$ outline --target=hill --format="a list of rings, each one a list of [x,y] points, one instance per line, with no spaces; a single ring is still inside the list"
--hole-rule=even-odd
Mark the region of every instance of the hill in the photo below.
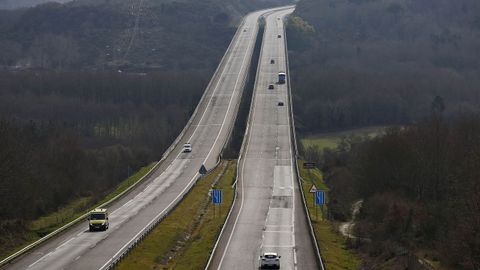
[[[176,68],[181,69],[214,68],[231,38],[241,15],[253,9],[289,2],[280,0],[263,1],[243,0],[210,0],[204,1],[184,0],[180,1],[158,0],[129,1],[123,0],[80,0],[64,4],[50,3],[31,8],[9,11],[0,11],[0,67],[22,69],[28,68],[67,69],[81,69],[85,68],[122,70],[169,69]]]
[[[0,0],[0,9],[15,9],[19,8],[32,7],[49,2],[53,2],[64,3],[72,1],[73,0]]]
[[[479,74],[480,68],[478,47],[480,43],[480,2],[473,0],[446,1],[426,0],[419,1],[401,0],[377,0],[373,1],[355,0],[325,1],[302,0],[298,4],[294,15],[289,22],[289,45],[291,60],[292,78],[296,92],[297,108],[305,131],[316,131],[370,125],[382,125],[410,123],[429,115],[431,103],[436,96],[441,96],[445,102],[447,115],[452,115],[459,111],[474,111],[478,109],[479,100],[476,89],[480,86]]]

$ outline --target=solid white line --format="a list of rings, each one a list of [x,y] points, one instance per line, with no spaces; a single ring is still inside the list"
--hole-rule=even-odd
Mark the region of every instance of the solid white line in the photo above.
[[[297,261],[295,235],[295,189],[293,164],[293,158],[294,158],[292,150],[292,142],[291,144],[292,136],[292,132],[291,127],[288,131],[289,137],[289,144],[290,163],[290,167],[291,173],[290,177],[291,181],[291,187],[294,191],[292,197],[292,213],[291,217],[292,223],[292,228],[291,235],[292,233],[293,253],[294,269],[297,269]],[[281,53],[285,53],[285,41],[279,45],[279,50]],[[283,70],[286,70],[286,56],[282,55],[280,58],[285,61],[282,61]],[[288,98],[288,92],[282,92],[286,103],[290,101]],[[279,27],[280,32],[284,33],[284,24],[282,23]],[[288,121],[288,125],[290,128],[292,124],[289,117],[287,117]],[[287,112],[290,114],[290,104],[287,108]],[[283,18],[288,14],[283,14],[281,22],[283,22]]]
[[[207,161],[216,144],[217,144],[217,140],[219,139],[221,132],[226,120],[230,110],[233,98],[235,94],[238,84],[240,77],[240,73],[239,73],[234,86],[232,94],[230,98],[229,105],[227,109],[227,111],[224,118],[222,122],[222,127],[218,133],[213,145],[210,149],[205,160],[206,161]],[[253,34],[248,42],[249,44],[250,45],[246,48],[240,69],[240,71],[245,71],[244,72],[246,76],[246,70],[244,70],[244,69],[246,57],[248,52],[252,50],[252,41],[255,36]]]
[[[55,250],[57,250],[65,245],[71,241],[75,239],[76,238],[71,238],[56,248]]]
[[[112,256],[110,260],[100,268],[100,270],[105,268],[115,257],[119,255],[121,251],[125,248],[142,233],[144,229],[148,227],[156,220],[166,211],[170,208],[172,204],[176,202],[179,197],[183,195],[186,190],[190,187],[192,183],[199,175],[198,171],[187,185],[169,205],[152,220],[128,242],[113,256]],[[227,112],[222,122],[222,126],[212,146],[203,163],[207,161],[214,147],[215,146],[220,135],[228,115],[228,113],[231,107],[233,98],[235,91],[238,82],[239,76],[235,84],[234,90],[232,93],[227,110]],[[198,123],[201,123],[208,109],[212,99],[217,89],[220,84],[221,79],[217,79],[217,83],[204,111]],[[245,52],[242,64],[240,69],[242,70],[244,66],[246,57],[248,51],[251,46],[249,46]],[[193,132],[188,141],[190,141],[198,129],[198,124]],[[238,46],[239,39],[237,37],[236,43],[234,47]],[[225,67],[220,75],[222,78],[223,73],[226,69]],[[182,152],[180,152],[175,159],[177,159]],[[230,57],[227,63],[231,62]]]
[[[219,263],[217,269],[221,269],[224,259],[230,245],[231,240],[234,234],[238,221],[243,209],[244,201],[243,178],[244,171],[245,167],[245,161],[243,161],[241,170],[241,174],[240,181],[238,181],[239,189],[242,190],[241,195],[241,201],[240,205],[239,212],[238,212],[233,225],[232,230],[228,238],[224,251],[222,255]],[[256,111],[256,100],[255,98],[253,99],[252,110],[252,117],[250,125],[254,123]],[[250,132],[248,135],[245,152],[246,156],[250,147],[250,143],[252,135]],[[257,88],[255,85],[253,96],[254,98],[255,97],[257,93]],[[262,42],[262,50],[260,51],[263,51],[263,39]],[[245,155],[245,159],[247,158]],[[263,238],[263,233],[262,236]]]

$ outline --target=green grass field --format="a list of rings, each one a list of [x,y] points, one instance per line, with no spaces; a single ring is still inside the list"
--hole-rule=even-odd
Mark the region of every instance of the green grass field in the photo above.
[[[91,197],[84,197],[76,198],[56,211],[32,221],[27,225],[27,229],[24,233],[23,239],[13,239],[8,236],[1,236],[0,242],[5,243],[5,249],[2,248],[1,257],[3,259],[35,241],[83,215],[87,211],[100,205],[116,196],[141,179],[156,163],[152,163],[147,166],[143,167],[138,171],[127,179],[123,181],[110,193],[100,201],[96,202],[93,202]]]
[[[203,269],[207,263],[209,255],[219,234],[233,200],[234,190],[231,186],[236,176],[236,161],[225,161],[207,176],[199,180],[190,192],[170,214],[136,247],[130,253],[116,268],[121,269]],[[217,206],[214,214],[214,209],[211,203],[211,198],[208,193],[213,183],[218,180],[214,188],[222,189],[223,202],[221,209]]]
[[[317,188],[325,191],[329,190],[323,180],[323,176],[320,170],[316,169],[312,170],[307,170],[303,169],[303,161],[299,160],[300,172],[303,182],[303,188],[305,195],[313,226],[324,262],[328,270],[353,270],[360,269],[360,259],[354,252],[346,248],[346,239],[336,232],[333,223],[325,219],[320,208],[319,207],[315,208],[313,193],[308,193],[313,183]],[[324,209],[325,214],[328,206],[328,195],[326,199],[327,203]]]
[[[303,146],[306,148],[317,145],[321,150],[328,148],[335,149],[341,141],[343,137],[346,137],[351,135],[362,136],[368,136],[369,138],[373,138],[377,136],[383,132],[387,127],[383,126],[379,126],[375,127],[371,127],[355,129],[338,132],[325,133],[312,135],[306,137],[301,140]]]

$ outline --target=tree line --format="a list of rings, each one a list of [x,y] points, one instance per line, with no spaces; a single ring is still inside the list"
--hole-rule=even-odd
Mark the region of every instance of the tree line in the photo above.
[[[293,92],[299,131],[309,133],[371,125],[385,125],[411,123],[429,116],[430,101],[436,96],[442,96],[447,108],[447,115],[478,110],[479,98],[477,90],[480,86],[477,43],[480,43],[478,17],[480,6],[478,1],[467,0],[455,1],[417,1],[395,0],[364,1],[360,0],[328,1],[301,0],[298,4],[293,16],[289,19],[287,29]]]
[[[194,109],[208,82],[211,71],[183,72],[169,72],[145,74],[132,74],[81,72],[38,72],[25,72],[0,73],[0,229],[2,235],[16,237],[17,241],[25,236],[29,222],[53,211],[76,198],[91,197],[88,206],[99,200],[137,169],[159,159],[180,132]],[[7,243],[3,242],[1,253],[12,247]]]
[[[445,266],[452,269],[477,269],[480,265],[480,244],[477,231],[480,224],[480,189],[478,168],[480,164],[480,114],[466,114],[447,120],[440,114],[434,114],[414,125],[388,129],[383,135],[371,140],[357,136],[345,137],[337,149],[322,152],[312,147],[304,150],[304,154],[307,158],[319,162],[331,191],[329,209],[336,220],[347,220],[350,215],[350,206],[352,202],[361,198],[364,202],[355,227],[355,235],[372,240],[355,246],[363,255],[365,264],[370,268],[389,260],[396,259],[406,253],[414,253],[420,250],[427,250],[428,260],[440,262]]]

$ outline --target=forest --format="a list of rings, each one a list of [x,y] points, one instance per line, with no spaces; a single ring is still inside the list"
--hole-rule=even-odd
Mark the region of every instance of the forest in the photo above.
[[[282,4],[290,1],[284,0],[269,0],[265,1],[245,0],[213,0],[203,1],[189,0],[181,1],[159,0],[132,1],[122,0],[77,0],[65,4],[49,3],[30,8],[11,10],[0,10],[0,68],[9,69],[30,69],[35,68],[65,70],[87,69],[132,71],[186,69],[214,69],[231,39],[242,16],[249,11],[269,6]]]
[[[428,116],[431,101],[437,96],[442,96],[446,105],[447,115],[478,111],[480,79],[479,73],[480,19],[480,2],[473,0],[448,1],[426,0],[419,1],[401,0],[388,1],[384,0],[369,1],[355,0],[327,1],[301,0],[288,23],[288,39],[292,85],[294,89],[294,99],[299,131],[309,133],[370,125],[385,125],[411,123]]]
[[[132,74],[80,72],[33,72],[0,73],[0,211],[1,255],[23,241],[30,222],[53,211],[77,198],[89,198],[86,207],[93,205],[139,168],[159,159],[183,128],[207,84],[210,73],[201,71],[188,73],[163,72],[144,75]],[[190,80],[182,80],[186,75]]]
[[[480,50],[480,2],[475,0],[450,1],[446,0],[300,0],[287,25],[291,80],[297,129],[301,137],[324,132],[371,126],[391,126],[386,132],[373,139],[356,135],[345,137],[336,149],[320,150],[319,146],[302,149],[304,159],[317,162],[324,175],[330,190],[329,215],[336,221],[346,221],[350,219],[352,203],[363,198],[363,206],[356,222],[354,234],[361,239],[347,243],[361,256],[365,269],[405,269],[408,258],[421,259],[446,269],[478,269],[480,265],[480,241],[478,231],[480,223],[479,177],[480,101]]]
[[[78,199],[88,198],[87,204],[75,211],[85,210],[114,190],[117,185],[141,167],[159,159],[183,128],[193,111],[230,41],[242,16],[251,10],[289,2],[285,0],[256,1],[252,0],[236,0],[180,1],[160,0],[132,1],[122,0],[76,0],[65,4],[49,3],[30,8],[0,11],[0,255],[4,256],[13,250],[33,239],[43,236],[43,232],[29,231],[29,224],[60,209],[69,203]]]
[[[363,199],[363,204],[354,229],[354,234],[362,240],[350,241],[350,247],[358,250],[366,269],[401,269],[407,256],[412,255],[430,261],[434,265],[440,263],[444,269],[478,269],[480,265],[480,242],[478,231],[480,224],[480,188],[478,168],[480,164],[480,114],[465,114],[446,121],[441,114],[434,114],[416,124],[401,128],[390,128],[383,135],[371,140],[359,137],[345,137],[337,149],[322,152],[313,148],[305,149],[305,156],[319,163],[330,188],[331,203],[329,207],[331,214],[337,221],[348,220],[350,213],[350,206],[355,200]]]

